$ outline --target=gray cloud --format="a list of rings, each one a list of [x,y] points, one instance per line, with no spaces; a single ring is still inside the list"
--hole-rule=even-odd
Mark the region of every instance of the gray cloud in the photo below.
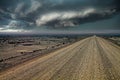
[[[27,14],[34,12],[39,9],[42,5],[39,1],[35,0],[31,0],[31,5],[29,9],[24,13]]]
[[[115,15],[119,14],[120,8],[119,4],[120,2],[119,0],[108,0],[110,1],[104,0],[105,1],[101,0],[10,0],[12,1],[5,0],[1,0],[0,3],[0,19],[1,21],[8,20],[8,22],[6,22],[6,25],[9,25],[9,21],[17,21],[17,23],[14,24],[17,26],[13,27],[10,28],[12,28],[19,27],[16,29],[20,29],[20,24],[19,22],[24,23],[26,23],[21,25],[24,27],[21,28],[24,29],[35,28],[35,26],[41,27],[42,26],[46,26],[56,28],[61,28],[73,26],[79,25],[91,22],[100,21],[98,20],[103,20],[111,18]],[[3,25],[1,22],[0,25]],[[26,24],[28,26],[26,27]],[[29,26],[31,27],[28,27]]]
[[[20,13],[23,9],[25,5],[25,4],[26,3],[22,2],[18,4],[15,9],[15,13]]]
[[[36,24],[39,26],[45,25],[55,27],[57,28],[62,27],[66,27],[78,25],[88,22],[91,22],[104,19],[109,18],[116,12],[115,8],[114,10],[105,10],[107,9],[103,10],[92,8],[87,8],[89,9],[84,9],[80,11],[70,11],[58,12],[54,12],[42,15],[43,16],[39,15],[41,16],[36,20]]]
[[[89,14],[91,14],[95,12],[95,9],[91,8],[88,8],[90,9],[86,9],[81,11],[70,11],[56,12],[52,12],[47,14],[41,15],[40,16],[36,21],[36,23],[38,26],[47,24],[48,23],[52,21],[58,20],[56,21],[68,20],[72,19],[76,17],[79,17],[84,18],[85,16],[89,16]]]

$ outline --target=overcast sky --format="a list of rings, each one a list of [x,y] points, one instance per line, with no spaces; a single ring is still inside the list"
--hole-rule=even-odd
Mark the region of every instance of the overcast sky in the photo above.
[[[43,33],[86,33],[110,33],[120,33],[120,5],[119,7],[120,1],[118,0],[75,0],[0,0],[0,32],[15,32],[22,33],[20,32]]]

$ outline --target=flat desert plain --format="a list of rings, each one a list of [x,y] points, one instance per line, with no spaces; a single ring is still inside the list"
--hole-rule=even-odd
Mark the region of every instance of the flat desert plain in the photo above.
[[[120,80],[120,46],[118,46],[115,44],[103,38],[102,38],[94,36],[93,37],[89,37],[74,43],[68,46],[50,53],[46,55],[39,58],[38,57],[36,58],[25,62],[12,68],[5,71],[2,71],[0,74],[0,80]]]

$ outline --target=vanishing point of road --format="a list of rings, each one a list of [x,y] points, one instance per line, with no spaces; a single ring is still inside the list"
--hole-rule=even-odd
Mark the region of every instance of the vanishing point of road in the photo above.
[[[79,41],[68,46],[51,53],[46,55],[42,57],[31,60],[19,65],[0,73],[0,80],[120,80],[120,47],[114,44],[109,41],[99,37],[93,36]]]

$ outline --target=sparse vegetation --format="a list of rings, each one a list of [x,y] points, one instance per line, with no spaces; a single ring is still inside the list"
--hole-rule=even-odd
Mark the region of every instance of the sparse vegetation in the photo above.
[[[116,44],[120,46],[120,37],[110,37],[109,40]]]
[[[41,56],[50,52],[57,49],[62,47],[68,45],[74,41],[71,41],[71,39],[65,38],[49,37],[19,37],[21,38],[17,37],[12,37],[6,38],[6,37],[4,38],[0,38],[0,63],[4,63],[8,64],[7,63],[11,64],[11,65],[6,67],[2,67],[2,69],[0,66],[0,71],[4,71],[3,70],[8,68],[11,67],[12,67],[12,65],[16,65],[28,60],[29,60],[36,57]]]
[[[35,58],[29,61],[24,62],[24,63],[19,65],[12,68],[7,71],[2,71],[4,72],[0,73],[0,80],[119,80],[120,78],[120,62],[119,64],[120,58],[120,46],[118,46],[103,38],[102,38],[94,36],[79,41],[75,43],[60,49],[45,56]],[[10,66],[11,65],[7,63],[1,63],[1,68],[4,67]],[[26,53],[22,53],[22,54],[27,55]],[[32,52],[38,52],[36,50]],[[31,52],[32,53],[28,53],[29,55],[33,53]],[[20,59],[24,59],[24,56],[23,58]],[[45,48],[44,50],[46,50]],[[41,49],[40,50],[41,52]],[[39,50],[38,51],[39,53]]]

